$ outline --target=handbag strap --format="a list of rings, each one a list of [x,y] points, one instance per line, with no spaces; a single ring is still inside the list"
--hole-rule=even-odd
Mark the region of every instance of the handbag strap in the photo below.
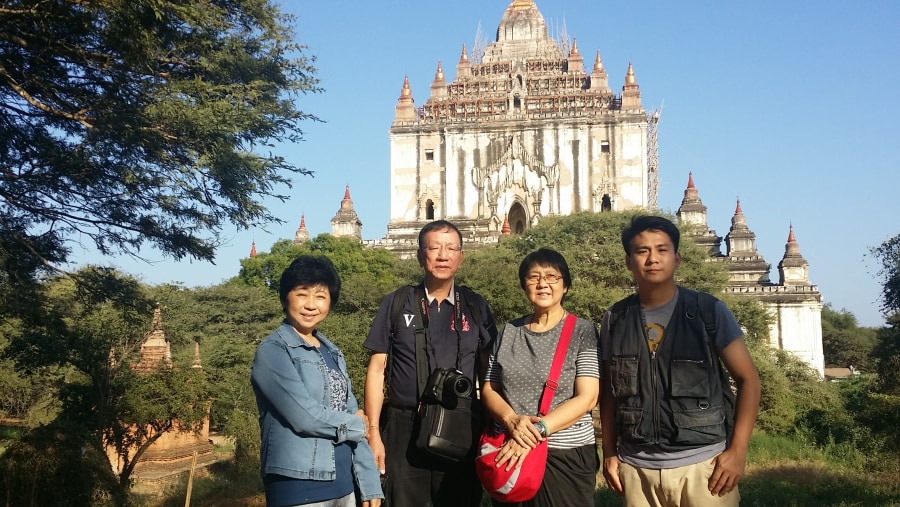
[[[558,342],[551,366],[547,381],[545,383],[540,402],[538,416],[543,417],[549,411],[552,400],[558,387],[558,379],[561,372],[573,329],[577,318],[573,314],[568,314],[564,323],[560,338]]]

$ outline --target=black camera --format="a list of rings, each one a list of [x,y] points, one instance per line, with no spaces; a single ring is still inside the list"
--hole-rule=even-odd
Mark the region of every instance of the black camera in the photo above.
[[[455,406],[458,399],[468,397],[472,394],[473,386],[472,381],[460,371],[455,369],[439,368],[432,372],[427,381],[422,396],[422,400],[428,403],[437,403],[449,408]]]

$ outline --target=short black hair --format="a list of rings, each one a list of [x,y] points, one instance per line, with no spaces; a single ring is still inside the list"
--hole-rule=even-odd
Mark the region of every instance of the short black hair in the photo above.
[[[664,217],[648,215],[639,215],[632,218],[630,225],[624,229],[621,236],[621,240],[626,256],[631,254],[630,247],[632,242],[636,236],[646,231],[657,231],[662,232],[668,235],[673,244],[676,254],[679,248],[680,233],[676,225],[672,222]]]
[[[436,220],[425,225],[420,231],[418,237],[418,249],[425,249],[424,240],[426,234],[435,231],[441,231],[449,229],[453,231],[458,235],[460,243],[460,250],[462,247],[463,239],[460,230],[452,222],[445,220]]]
[[[339,298],[341,286],[340,278],[332,262],[327,257],[307,255],[300,255],[282,273],[279,284],[279,294],[282,305],[286,300],[288,293],[298,287],[310,287],[318,285],[325,285],[329,291],[331,308],[335,305]]]
[[[518,273],[521,287],[525,290],[526,284],[526,279],[531,269],[535,266],[542,266],[554,268],[560,272],[562,276],[564,285],[567,289],[571,287],[571,275],[565,258],[558,252],[549,248],[541,248],[525,256],[520,264]]]

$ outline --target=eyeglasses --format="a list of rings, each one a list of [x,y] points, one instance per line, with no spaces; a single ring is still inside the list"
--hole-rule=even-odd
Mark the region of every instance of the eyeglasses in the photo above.
[[[529,285],[536,285],[542,280],[548,284],[556,284],[564,278],[560,275],[554,274],[546,274],[542,275],[536,274],[532,274],[525,278],[526,284]]]
[[[428,245],[421,248],[428,253],[438,253],[441,249],[445,250],[450,253],[459,253],[462,249],[461,245],[453,244],[447,245]]]

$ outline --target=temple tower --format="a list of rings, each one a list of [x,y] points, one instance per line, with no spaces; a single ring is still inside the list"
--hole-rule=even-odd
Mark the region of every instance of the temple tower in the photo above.
[[[354,208],[350,195],[349,184],[345,189],[345,193],[339,209],[335,215],[331,220],[332,228],[332,235],[336,237],[347,237],[361,240],[362,236],[361,228],[362,224]]]
[[[620,96],[613,93],[598,50],[592,69],[586,70],[578,41],[557,41],[550,37],[545,19],[532,0],[510,1],[498,25],[496,40],[486,46],[480,63],[472,63],[463,45],[454,80],[449,82],[439,61],[427,101],[417,110],[409,77],[404,79],[390,131],[391,203],[387,238],[372,243],[407,256],[414,254],[418,229],[435,218],[452,220],[462,231],[467,246],[496,242],[507,217],[513,234],[537,224],[543,216],[648,207],[647,118],[634,68],[629,64]]]
[[[300,225],[295,233],[295,237],[291,244],[295,245],[299,245],[308,242],[310,238],[309,233],[306,227],[305,220],[305,214],[301,214]]]
[[[702,202],[699,196],[699,192],[694,184],[692,173],[689,173],[689,177],[687,187],[684,192],[684,197],[681,204],[676,213],[679,225],[688,231],[698,245],[714,257],[721,257],[721,246],[722,238],[716,235],[715,231],[709,228],[707,218],[707,208]]]
[[[730,285],[751,285],[768,284],[770,266],[759,253],[755,244],[755,234],[750,230],[738,199],[734,214],[731,221],[731,228],[725,239],[727,249],[726,257],[728,261],[729,281]]]

